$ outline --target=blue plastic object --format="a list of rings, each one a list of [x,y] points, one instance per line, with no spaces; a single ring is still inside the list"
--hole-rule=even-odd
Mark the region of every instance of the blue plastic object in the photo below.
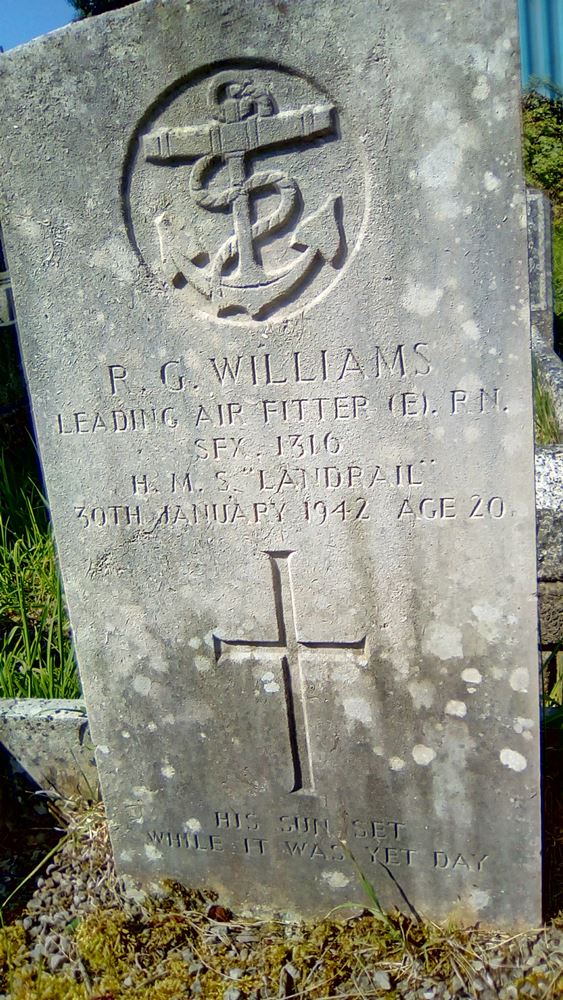
[[[532,88],[550,97],[563,97],[563,0],[518,0],[520,25],[521,63],[522,84],[525,89]]]

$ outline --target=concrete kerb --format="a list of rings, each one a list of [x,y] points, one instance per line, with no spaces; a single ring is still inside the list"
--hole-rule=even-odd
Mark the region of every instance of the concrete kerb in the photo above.
[[[31,780],[34,785],[55,797],[67,799],[78,797],[91,802],[98,798],[98,780],[93,745],[90,738],[86,710],[84,702],[58,699],[0,699],[0,748],[4,757],[4,770],[9,781],[19,783]]]
[[[552,652],[563,639],[563,442],[560,437],[559,443],[536,448],[536,499],[538,550],[538,589],[541,647],[544,654]],[[532,349],[540,381],[550,394],[559,428],[563,430],[563,362],[534,323],[532,323]],[[559,652],[558,656],[563,662],[563,654]]]

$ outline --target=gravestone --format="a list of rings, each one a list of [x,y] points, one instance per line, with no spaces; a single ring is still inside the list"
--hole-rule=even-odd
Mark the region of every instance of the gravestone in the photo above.
[[[2,216],[35,419],[117,867],[142,879],[167,876],[218,890],[223,901],[254,913],[321,914],[338,904],[362,900],[356,864],[389,907],[492,923],[536,923],[540,916],[538,708],[533,462],[525,196],[519,168],[516,9],[503,2],[395,2],[230,3],[225,0],[147,0],[126,10],[72,26],[2,57]]]

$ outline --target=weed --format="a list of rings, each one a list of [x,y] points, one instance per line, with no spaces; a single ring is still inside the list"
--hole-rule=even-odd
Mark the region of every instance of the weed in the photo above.
[[[563,672],[559,666],[559,659],[563,651],[563,638],[548,655],[541,666],[544,680],[544,725],[551,728],[563,729]]]
[[[534,363],[533,374],[534,418],[535,439],[537,444],[544,445],[556,443],[560,440],[561,434],[554,405],[552,396],[549,390],[544,384]]]
[[[80,693],[60,579],[57,570],[53,538],[44,500],[41,494],[30,445],[23,447],[17,458],[5,451],[0,452],[0,697],[76,698]]]
[[[375,887],[365,874],[353,853],[345,840],[339,839],[342,848],[355,870],[362,888],[368,901],[367,908],[374,919],[380,922],[385,928],[391,937],[398,936],[395,928],[386,912],[382,906],[378,897]],[[357,903],[350,902],[338,906],[331,910],[331,914],[339,910],[344,909],[357,908]]]

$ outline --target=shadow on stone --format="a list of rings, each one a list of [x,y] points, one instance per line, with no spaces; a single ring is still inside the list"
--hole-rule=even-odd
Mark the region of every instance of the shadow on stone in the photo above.
[[[9,897],[65,834],[56,806],[50,795],[40,788],[0,742],[0,905]],[[3,915],[4,920],[9,921],[23,907],[35,889],[35,879],[31,879],[9,902]]]
[[[546,921],[556,916],[563,908],[563,733],[561,729],[545,728],[543,734],[542,746],[543,754],[543,883],[544,917]]]

